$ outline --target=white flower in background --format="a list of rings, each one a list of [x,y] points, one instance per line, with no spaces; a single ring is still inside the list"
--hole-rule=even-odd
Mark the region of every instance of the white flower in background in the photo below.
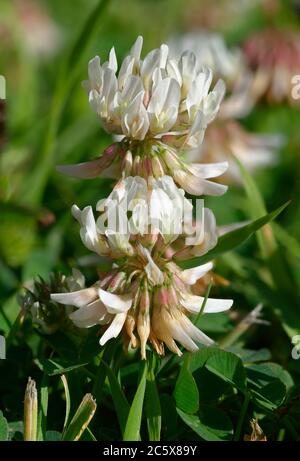
[[[250,92],[250,87],[252,75],[246,63],[242,50],[236,47],[231,49],[227,46],[223,37],[219,34],[203,30],[200,30],[172,37],[169,42],[170,54],[176,57],[186,50],[190,50],[195,54],[199,68],[206,66],[212,70],[214,79],[222,78],[225,81],[227,89],[227,94],[225,99],[222,103],[218,117],[226,118],[231,117],[240,117],[246,115],[250,111],[254,104],[253,98]]]
[[[63,35],[62,30],[54,20],[52,16],[43,3],[36,0],[21,0],[12,2],[15,10],[15,16],[18,22],[17,26],[20,30],[20,37],[23,43],[31,54],[39,58],[45,58],[53,55],[57,53],[62,44]],[[10,21],[10,34],[13,28]]]
[[[179,355],[182,354],[176,342],[180,344],[190,351],[196,351],[199,343],[209,346],[215,343],[197,328],[187,316],[188,312],[194,314],[199,313],[204,301],[203,297],[193,294],[192,286],[212,268],[211,263],[186,270],[182,270],[173,262],[165,262],[159,261],[159,257],[145,248],[141,248],[135,262],[131,259],[130,263],[112,270],[103,280],[90,287],[67,293],[53,293],[51,297],[52,301],[77,308],[68,316],[78,328],[89,328],[96,325],[107,326],[100,339],[100,344],[104,345],[109,339],[116,338],[121,332],[134,349],[140,344],[142,358],[146,359],[146,345],[149,340],[160,356],[164,354],[164,344],[172,351]],[[232,305],[232,300],[207,298],[203,313],[215,313],[228,310]]]
[[[178,59],[170,59],[168,46],[164,45],[148,53],[142,61],[140,56],[143,42],[142,37],[138,37],[129,54],[123,61],[118,71],[117,61],[114,48],[110,52],[109,61],[102,64],[98,55],[90,61],[88,71],[89,79],[82,83],[88,92],[90,105],[99,116],[104,127],[109,132],[123,135],[131,140],[141,141],[147,138],[160,137],[171,132],[181,138],[182,143],[189,147],[191,130],[195,135],[200,129],[201,133],[210,121],[217,115],[225,90],[224,84],[220,79],[210,92],[212,77],[211,72],[204,68],[200,68],[194,54],[188,51],[184,52]]]
[[[175,36],[170,39],[168,43],[171,56],[175,58],[187,50],[192,51],[196,56],[199,68],[202,66],[208,66],[218,78],[223,78],[228,85],[233,84],[239,78],[245,67],[245,64],[242,52],[237,48],[232,49],[228,48],[222,36],[216,33],[205,31],[194,31],[179,36]]]
[[[278,162],[278,151],[285,144],[284,136],[277,134],[269,134],[253,133],[246,131],[238,121],[232,120],[218,120],[207,128],[205,140],[199,149],[188,151],[186,159],[192,162],[228,161],[229,167],[224,175],[227,182],[242,183],[240,171],[234,159],[235,156],[250,172],[254,172],[262,168],[274,165]],[[198,163],[199,167],[202,168],[202,163]]]
[[[250,89],[252,97],[255,102],[259,100],[264,99],[272,103],[279,103],[286,101],[292,106],[299,107],[299,99],[293,98],[293,76],[299,75],[300,63],[300,35],[298,31],[284,30],[271,27],[254,33],[245,41],[243,49],[246,60],[253,73],[250,85]]]
[[[213,70],[215,78],[223,78],[229,91],[223,102],[217,119],[207,127],[203,143],[187,152],[185,159],[192,162],[221,162],[227,161],[229,165],[225,179],[240,184],[242,181],[238,167],[234,161],[233,156],[237,157],[250,172],[275,164],[277,160],[277,151],[282,147],[284,138],[280,135],[248,133],[235,118],[247,114],[256,102],[252,89],[254,76],[248,68],[245,58],[241,50],[228,48],[222,36],[209,32],[195,32],[172,38],[169,43],[171,52],[177,56],[186,49],[192,50],[195,54],[199,64],[209,66]],[[251,41],[248,49],[254,54],[259,55],[259,51],[264,45],[251,47]],[[202,164],[198,163],[198,168],[202,168]],[[191,188],[192,181],[189,182]],[[214,188],[216,183],[212,183]]]

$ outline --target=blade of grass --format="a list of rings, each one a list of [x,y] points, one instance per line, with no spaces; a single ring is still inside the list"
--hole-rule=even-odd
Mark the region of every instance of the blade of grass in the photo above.
[[[30,205],[37,206],[41,201],[48,178],[54,163],[55,145],[56,139],[60,124],[62,114],[67,97],[76,78],[79,67],[85,51],[99,25],[102,14],[109,0],[99,0],[99,2],[89,15],[69,54],[69,57],[61,63],[56,85],[49,114],[46,133],[44,136],[44,142],[38,154],[38,160],[36,163],[22,196],[22,202]],[[31,187],[26,187],[29,182]]]
[[[26,313],[24,309],[25,308],[22,308],[16,319],[11,327],[8,335],[6,341],[6,348],[8,349],[12,343],[17,334],[17,333],[20,329],[24,321]]]
[[[257,219],[263,216],[267,213],[266,207],[263,199],[258,188],[254,180],[250,174],[241,162],[235,157],[234,158],[238,166],[243,180],[246,193],[247,194],[249,207],[248,208],[250,217],[253,219]],[[273,252],[276,247],[276,243],[270,225],[267,225],[256,232],[258,244],[262,255],[265,258]]]
[[[102,362],[106,369],[107,375],[110,385],[111,393],[117,416],[120,428],[122,434],[124,433],[130,409],[130,406],[116,377],[114,373],[108,365],[103,361]]]
[[[216,246],[205,255],[200,257],[197,257],[187,261],[175,261],[183,268],[191,268],[205,263],[214,259],[222,254],[234,249],[246,241],[250,237],[258,230],[263,226],[277,217],[287,206],[290,202],[289,201],[275,210],[264,216],[245,225],[223,235],[219,238]]]
[[[48,375],[44,372],[41,384],[40,393],[40,403],[38,417],[38,440],[42,441],[45,440],[46,432],[47,428],[47,424],[48,402],[48,387],[49,379]]]
[[[262,258],[266,261],[268,268],[273,280],[274,286],[280,287],[287,292],[293,292],[295,281],[292,282],[292,274],[288,262],[280,250],[275,238],[271,224],[268,224],[257,231],[258,244]],[[262,196],[253,178],[239,160],[235,159],[241,173],[244,183],[249,205],[249,214],[252,219],[256,219],[266,214],[266,207]]]
[[[64,387],[65,393],[66,402],[65,417],[63,428],[63,432],[65,430],[69,419],[69,417],[71,406],[71,401],[69,388],[66,376],[63,373],[60,377],[62,381]]]
[[[86,394],[83,399],[78,408],[70,423],[65,430],[62,437],[64,441],[78,441],[83,433],[85,431],[94,415],[97,407],[96,403],[91,394]]]
[[[155,355],[151,354],[148,364],[148,369],[146,385],[146,392],[145,396],[146,402],[146,410],[147,424],[149,437],[149,441],[160,441],[161,425],[162,418],[161,413],[161,408],[159,396],[155,378]]]
[[[124,433],[123,441],[140,441],[140,430],[142,418],[142,413],[145,393],[146,385],[147,368],[146,363],[142,364],[143,369],[141,378],[135,395],[130,409]]]
[[[100,403],[102,397],[104,384],[107,376],[107,369],[105,365],[110,366],[111,361],[118,343],[114,341],[114,342],[107,344],[103,349],[101,353],[96,376],[93,387],[92,392],[98,404]]]

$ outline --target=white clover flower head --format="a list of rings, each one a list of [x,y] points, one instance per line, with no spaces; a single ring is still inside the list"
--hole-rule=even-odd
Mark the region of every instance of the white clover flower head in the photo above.
[[[60,172],[76,177],[90,179],[105,173],[106,177],[118,178],[129,176],[141,176],[147,180],[151,177],[157,179],[164,176],[171,176],[177,184],[191,194],[200,195],[220,195],[227,191],[227,187],[208,180],[223,173],[228,165],[224,162],[219,164],[205,165],[203,169],[186,164],[180,156],[181,151],[197,147],[201,144],[208,124],[216,117],[225,92],[225,86],[223,80],[218,80],[212,91],[210,88],[213,78],[212,70],[199,64],[194,54],[189,51],[184,51],[178,59],[170,58],[168,46],[164,45],[152,51],[142,61],[140,57],[143,39],[139,36],[130,53],[123,61],[117,73],[118,66],[114,48],[110,51],[109,60],[101,65],[98,55],[89,62],[89,80],[82,83],[89,95],[90,104],[99,116],[105,129],[111,133],[120,135],[120,139],[104,150],[104,154],[94,160],[76,165],[65,165],[57,167]]]
[[[87,206],[82,211],[74,204],[72,208],[73,215],[80,225],[80,234],[83,244],[90,250],[101,256],[108,256],[112,258],[129,257],[135,257],[137,243],[153,246],[160,237],[164,245],[171,244],[176,241],[175,257],[179,259],[186,259],[185,257],[201,256],[216,245],[217,239],[216,221],[212,211],[207,208],[201,208],[202,214],[195,223],[193,215],[193,204],[185,197],[184,190],[178,188],[171,177],[165,176],[158,179],[151,178],[147,181],[140,177],[129,177],[121,179],[108,198],[99,201],[96,207],[100,214],[96,221],[91,206]]]
[[[142,36],[138,37],[129,54],[123,61],[119,69],[114,48],[110,51],[109,60],[102,64],[98,55],[89,62],[88,74],[89,79],[83,82],[83,86],[87,90],[91,107],[99,116],[104,127],[108,132],[122,135],[131,140],[142,141],[147,138],[158,138],[169,133],[174,133],[187,147],[191,143],[200,142],[206,125],[212,121],[218,112],[225,90],[224,82],[219,80],[213,90],[209,90],[212,80],[212,73],[209,69],[199,66],[195,55],[189,51],[185,51],[179,59],[169,58],[169,47],[164,44],[159,48],[149,52],[144,59],[140,58],[143,41]]]
[[[193,294],[192,287],[195,283],[212,269],[212,262],[190,269],[182,270],[172,261],[163,264],[156,253],[139,245],[139,251],[135,266],[132,262],[114,269],[101,280],[91,287],[67,293],[53,293],[50,298],[55,302],[77,308],[68,316],[78,328],[89,328],[96,325],[107,327],[100,338],[100,344],[104,345],[110,338],[115,338],[122,332],[128,344],[135,348],[140,345],[142,358],[146,359],[146,345],[149,340],[159,355],[164,355],[164,345],[177,354],[182,355],[177,342],[190,351],[196,351],[199,343],[209,346],[215,343],[197,328],[187,316],[188,313],[198,314],[204,301],[204,297]],[[215,313],[228,310],[232,305],[232,300],[207,298],[203,313]]]

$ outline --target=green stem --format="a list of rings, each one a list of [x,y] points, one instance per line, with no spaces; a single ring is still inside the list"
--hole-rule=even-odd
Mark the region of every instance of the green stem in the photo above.
[[[209,285],[204,299],[201,306],[199,313],[198,313],[196,318],[194,324],[198,324],[197,323],[200,317],[204,311],[207,301],[208,298],[210,293],[213,282],[213,281],[211,278]]]
[[[100,358],[100,363],[99,361],[98,369],[92,390],[92,394],[94,395],[98,405],[102,397],[104,384],[107,376],[107,369],[105,364],[110,366],[112,358],[114,354],[116,347],[116,343],[115,341],[106,346],[102,352]]]
[[[247,393],[246,392],[245,396],[239,416],[237,424],[236,429],[233,440],[237,442],[240,438],[242,428],[250,399],[250,395]]]

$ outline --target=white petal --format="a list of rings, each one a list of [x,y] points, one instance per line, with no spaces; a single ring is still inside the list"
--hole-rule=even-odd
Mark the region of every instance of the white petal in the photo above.
[[[185,172],[182,170],[174,170],[173,175],[176,182],[185,189],[185,191],[193,195],[211,195],[215,196],[222,195],[227,191],[227,186],[212,182],[195,175],[191,172]]]
[[[219,109],[225,93],[226,87],[224,81],[220,79],[216,84],[212,92],[211,91],[205,100],[203,106],[203,111],[205,115],[207,123],[211,122],[215,117]]]
[[[191,164],[191,171],[196,175],[202,178],[212,178],[217,177],[223,174],[228,168],[228,162],[220,162],[218,163],[213,163],[207,164],[195,163]]]
[[[152,132],[161,131],[168,132],[176,121],[177,117],[180,97],[180,88],[178,83],[175,79],[169,78],[165,78],[157,84],[153,93],[147,109],[150,117],[150,124]]]
[[[134,58],[137,63],[140,59],[141,52],[143,44],[143,38],[142,36],[138,36],[137,39],[132,47],[130,51],[130,55]]]
[[[104,169],[108,168],[112,163],[118,154],[118,144],[113,144],[108,148],[106,149],[102,155],[98,158],[94,160],[86,162],[73,165],[62,165],[57,167],[57,170],[65,174],[81,178],[94,178],[98,176],[102,173]]]
[[[191,338],[207,346],[211,346],[215,344],[213,340],[206,335],[193,324],[187,317],[183,315],[181,323],[184,329]]]
[[[96,287],[91,287],[85,289],[74,292],[66,293],[54,293],[50,295],[52,300],[59,303],[68,305],[72,305],[78,307],[86,306],[88,304],[97,299],[98,293]]]
[[[109,59],[109,68],[113,70],[115,72],[117,71],[117,67],[118,68],[116,55],[114,47],[110,50]]]
[[[202,216],[196,224],[196,236],[191,238],[191,241],[189,237],[186,238],[186,245],[193,245],[193,248],[191,250],[192,254],[196,256],[201,256],[205,254],[217,244],[218,237],[215,217],[212,211],[205,207],[202,211]]]
[[[118,294],[111,293],[102,289],[99,289],[98,292],[100,300],[104,303],[109,313],[115,314],[118,313],[122,313],[127,312],[130,308],[132,304],[132,298],[130,294],[116,295]]]
[[[150,253],[148,249],[143,247],[140,244],[139,247],[141,251],[148,261],[148,263],[144,268],[150,281],[154,286],[157,285],[161,285],[164,281],[164,276],[162,272],[153,260]]]
[[[100,60],[99,56],[95,56],[94,58],[89,61],[88,68],[88,73],[89,77],[90,87],[95,89],[100,92],[102,85],[102,71],[100,63]]]
[[[168,326],[171,333],[174,339],[180,343],[188,350],[193,352],[198,350],[198,347],[191,338],[182,327],[178,320],[171,319]]]
[[[100,339],[100,345],[103,346],[109,339],[117,337],[121,331],[125,322],[127,314],[125,313],[120,313],[116,315],[115,316],[112,322]]]
[[[203,313],[216,313],[225,311],[230,309],[233,303],[233,300],[220,299],[208,298]],[[189,294],[185,294],[180,302],[188,311],[195,313],[199,312],[204,301],[205,297]]]
[[[93,326],[97,324],[101,324],[106,323],[109,317],[106,309],[104,305],[101,301],[97,300],[96,301],[87,306],[82,307],[76,311],[70,314],[69,317],[77,327],[82,328],[88,328]]]
[[[182,280],[186,283],[190,285],[194,285],[197,281],[199,279],[202,277],[213,268],[213,263],[209,262],[209,263],[202,265],[189,269],[182,271],[179,275]]]

